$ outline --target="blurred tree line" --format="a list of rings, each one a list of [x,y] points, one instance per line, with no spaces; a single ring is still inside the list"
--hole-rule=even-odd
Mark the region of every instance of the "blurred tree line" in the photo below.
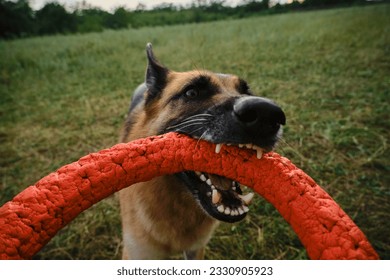
[[[161,4],[148,11],[142,3],[134,10],[128,10],[123,7],[117,8],[111,13],[89,5],[84,2],[78,4],[73,11],[69,11],[59,3],[54,2],[45,4],[40,10],[34,11],[30,6],[28,0],[22,0],[12,1],[0,0],[0,38],[13,38],[51,34],[59,34],[97,32],[107,29],[136,28],[147,26],[153,26],[192,23],[211,21],[233,18],[240,18],[258,15],[287,12],[294,10],[333,7],[339,5],[348,5],[366,3],[366,0],[307,0],[295,1],[285,4],[270,5],[270,0],[244,0],[235,7],[227,6],[224,0],[194,0],[190,6],[186,7],[178,6],[168,3]]]

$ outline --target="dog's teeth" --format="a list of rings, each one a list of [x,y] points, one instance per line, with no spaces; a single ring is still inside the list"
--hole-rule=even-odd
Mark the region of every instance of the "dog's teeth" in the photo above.
[[[245,213],[242,207],[240,207],[237,209],[240,215],[244,214]]]
[[[248,204],[246,205],[250,204],[250,203],[254,196],[254,193],[251,192],[245,195],[238,195],[241,199],[241,200],[245,202],[245,204]]]
[[[231,212],[230,208],[228,207],[226,207],[224,211],[224,214],[229,215]]]
[[[206,195],[209,197],[211,197],[212,193],[211,192],[207,192]]]
[[[201,173],[200,178],[204,183],[207,179],[204,174],[202,174]]]
[[[212,192],[212,202],[213,204],[217,204],[220,200],[221,198],[221,194],[215,189],[213,189]]]
[[[194,172],[199,176],[203,175],[202,174],[201,172],[197,171]]]
[[[209,179],[207,179],[206,182],[210,187],[212,184],[211,180]]]
[[[242,206],[244,212],[246,213],[249,212],[249,208],[245,205]]]
[[[215,153],[219,153],[221,150],[223,144],[216,144]]]
[[[257,154],[257,158],[260,159],[262,158],[263,153],[261,149],[259,148],[256,149]]]
[[[260,159],[262,158],[263,153],[263,149],[255,145],[254,146],[253,144],[252,149],[256,151],[257,155],[257,158]]]
[[[256,151],[256,155],[258,159],[261,159],[263,154],[263,149],[253,144],[249,143],[250,144],[238,144],[239,149],[244,147],[248,149],[252,149]]]
[[[224,213],[225,209],[223,205],[219,205],[217,208],[217,209],[220,213]]]
[[[239,214],[239,213],[237,209],[233,209],[231,213],[231,215],[236,216],[240,215]]]

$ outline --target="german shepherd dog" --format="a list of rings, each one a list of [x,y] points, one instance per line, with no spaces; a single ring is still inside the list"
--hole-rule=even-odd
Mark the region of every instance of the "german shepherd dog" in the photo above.
[[[254,96],[246,82],[235,75],[215,73],[207,71],[174,72],[161,64],[154,56],[151,44],[148,44],[146,50],[148,62],[145,81],[134,92],[126,121],[122,138],[123,142],[174,131],[188,135],[196,139],[202,139],[216,144],[215,152],[219,154],[222,144],[235,145],[247,149],[253,149],[259,159],[263,152],[272,150],[280,137],[286,118],[282,109],[269,99]],[[248,206],[254,193],[243,194],[239,183],[211,174],[190,171],[156,178],[149,181],[136,184],[119,192],[123,233],[123,259],[162,259],[183,251],[185,259],[202,259],[204,254],[204,249],[219,221],[231,223],[241,221],[249,210]]]

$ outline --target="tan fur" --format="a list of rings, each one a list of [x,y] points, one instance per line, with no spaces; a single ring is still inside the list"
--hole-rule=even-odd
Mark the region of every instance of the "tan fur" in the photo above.
[[[119,192],[123,229],[123,259],[157,259],[166,258],[175,253],[185,251],[188,258],[203,258],[204,248],[218,223],[216,220],[206,215],[185,186],[175,176],[163,176],[144,183],[139,183]],[[141,108],[136,108],[131,120],[133,125],[127,134],[123,135],[122,140],[124,142],[153,135],[170,120],[175,118],[184,112],[195,108],[171,108],[167,103],[172,94],[176,93],[191,79],[201,74],[205,74],[211,77],[213,84],[217,85],[222,94],[214,95],[209,105],[220,103],[227,98],[238,94],[236,89],[239,79],[234,76],[223,76],[203,71],[192,71],[183,73],[169,72],[166,86],[158,102],[154,102],[145,110]]]

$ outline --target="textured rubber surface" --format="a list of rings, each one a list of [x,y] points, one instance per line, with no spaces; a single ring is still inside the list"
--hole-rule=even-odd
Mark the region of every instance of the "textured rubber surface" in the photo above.
[[[248,186],[271,203],[291,225],[305,247],[310,258],[315,259],[379,259],[377,254],[361,231],[333,199],[307,175],[295,166],[287,159],[275,153],[265,154],[261,160],[257,159],[255,151],[229,146],[223,146],[219,154],[215,154],[215,145],[205,141],[198,141],[182,135],[171,133],[164,135],[137,140],[126,144],[119,144],[109,149],[88,155],[75,162],[65,166],[45,177],[19,194],[0,208],[0,259],[30,259],[62,228],[88,207],[114,193],[137,182],[147,181],[154,177],[186,170],[196,170],[224,176]]]

